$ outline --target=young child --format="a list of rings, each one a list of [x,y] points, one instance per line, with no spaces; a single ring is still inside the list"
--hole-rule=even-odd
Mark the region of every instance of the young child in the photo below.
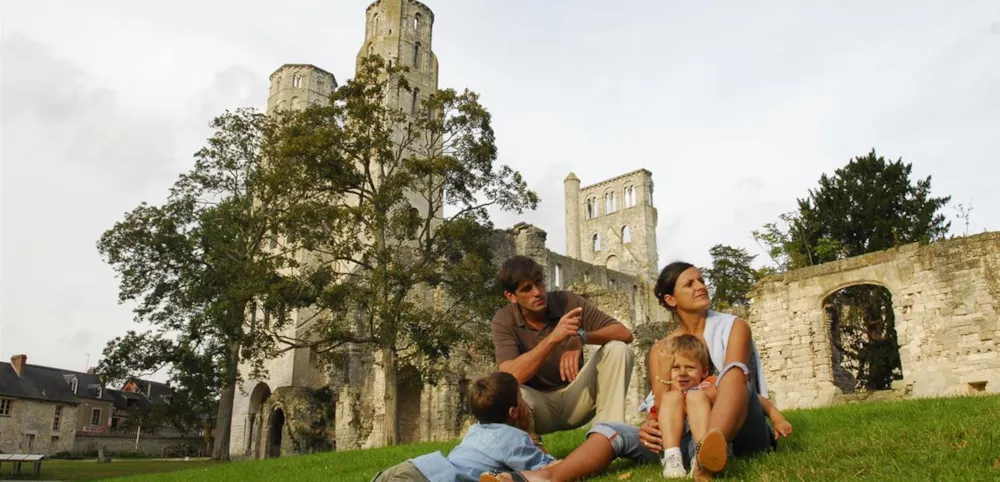
[[[414,458],[382,471],[373,478],[372,482],[441,482],[478,481],[482,473],[493,471],[512,471],[536,470],[556,462],[556,459],[535,445],[526,430],[528,426],[528,408],[520,394],[519,383],[513,375],[503,372],[495,372],[472,383],[469,392],[470,408],[478,423],[470,427],[460,444],[445,457],[440,451]]]
[[[664,478],[684,478],[687,474],[684,468],[684,457],[680,448],[682,439],[689,438],[688,459],[694,456],[694,441],[702,440],[708,431],[708,419],[717,394],[714,377],[709,376],[710,366],[708,349],[696,336],[685,334],[667,340],[666,350],[673,357],[668,381],[662,379],[662,375],[656,375],[654,383],[662,383],[672,386],[671,390],[662,393],[658,402],[651,410],[658,419],[663,438],[664,450],[662,461]],[[787,437],[792,431],[792,427],[777,408],[766,397],[760,396],[761,407],[773,426],[775,440],[780,435]]]

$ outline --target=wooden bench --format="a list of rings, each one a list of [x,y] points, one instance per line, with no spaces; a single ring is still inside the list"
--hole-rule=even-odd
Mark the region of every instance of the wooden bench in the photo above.
[[[41,465],[45,455],[33,454],[0,454],[0,470],[2,470],[2,464],[9,461],[12,465],[11,472],[11,476],[15,476],[21,472],[22,464],[27,462],[33,464],[33,475],[37,478],[40,474]]]

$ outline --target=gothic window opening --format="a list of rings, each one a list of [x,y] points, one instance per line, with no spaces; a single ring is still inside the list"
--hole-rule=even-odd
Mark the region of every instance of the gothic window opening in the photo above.
[[[294,74],[293,77],[292,83],[294,88],[301,88],[302,86],[302,75],[300,74]]]
[[[413,49],[413,66],[419,68],[421,64],[421,46],[420,42],[415,42]]]
[[[599,233],[595,233],[592,238],[593,246],[593,250],[596,252],[601,250],[601,242],[600,235]]]
[[[609,192],[605,193],[604,197],[605,205],[605,213],[611,213],[616,211],[616,196],[614,190]]]
[[[592,219],[596,217],[596,198],[590,198],[586,200],[586,219]]]
[[[636,205],[634,185],[630,185],[625,187],[623,194],[624,200],[624,207],[628,208]]]
[[[622,229],[622,240],[623,244],[626,243],[630,243],[631,241],[631,231],[629,226],[625,225]]]
[[[418,106],[419,98],[419,89],[414,88],[412,92],[411,103],[410,110],[411,114],[416,114]]]
[[[554,270],[554,277],[553,275],[554,282],[555,287],[562,287],[562,269],[560,264],[556,264]]]
[[[416,13],[413,18],[412,21],[412,26],[414,31],[418,33],[420,32],[420,28],[422,19],[422,15],[420,13]]]

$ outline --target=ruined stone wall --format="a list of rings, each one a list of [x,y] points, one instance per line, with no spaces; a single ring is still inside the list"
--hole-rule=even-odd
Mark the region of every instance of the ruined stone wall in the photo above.
[[[77,405],[62,405],[46,402],[26,399],[6,398],[12,402],[10,416],[0,416],[0,453],[27,453],[48,455],[72,449],[76,431]],[[62,407],[59,427],[53,431],[55,412],[58,406]]]
[[[72,452],[81,453],[88,453],[98,451],[101,447],[110,455],[117,453],[131,453],[135,452],[151,456],[161,457],[165,455],[163,450],[169,447],[177,447],[183,444],[202,450],[203,455],[209,453],[205,448],[205,441],[201,436],[178,437],[167,437],[156,435],[147,435],[139,434],[139,442],[137,447],[135,432],[130,435],[102,435],[81,433],[76,436],[75,441],[72,445]]]
[[[927,245],[911,244],[892,249],[788,272],[762,280],[755,289],[749,322],[762,359],[772,398],[783,408],[811,407],[832,403],[839,392],[834,383],[829,324],[822,304],[828,296],[847,286],[865,284],[881,285],[891,292],[904,379],[894,383],[893,387],[916,397],[944,396],[977,392],[1000,393],[1000,233],[995,232],[943,241]]]

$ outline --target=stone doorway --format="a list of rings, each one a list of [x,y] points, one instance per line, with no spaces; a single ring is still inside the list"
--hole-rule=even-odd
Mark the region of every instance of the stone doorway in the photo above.
[[[262,382],[257,384],[251,392],[248,418],[246,455],[255,458],[261,458],[265,454],[259,449],[263,445],[261,442],[266,441],[266,437],[261,435],[267,431],[264,428],[265,403],[270,399],[271,391],[269,386]]]
[[[829,325],[833,382],[845,394],[863,391],[890,390],[893,381],[903,378],[896,329],[892,293],[885,287],[874,284],[858,284],[839,289],[824,298],[823,305]]]
[[[284,411],[280,408],[276,408],[272,414],[269,428],[267,449],[268,447],[267,458],[276,458],[281,456],[282,434],[285,423],[285,416]]]

